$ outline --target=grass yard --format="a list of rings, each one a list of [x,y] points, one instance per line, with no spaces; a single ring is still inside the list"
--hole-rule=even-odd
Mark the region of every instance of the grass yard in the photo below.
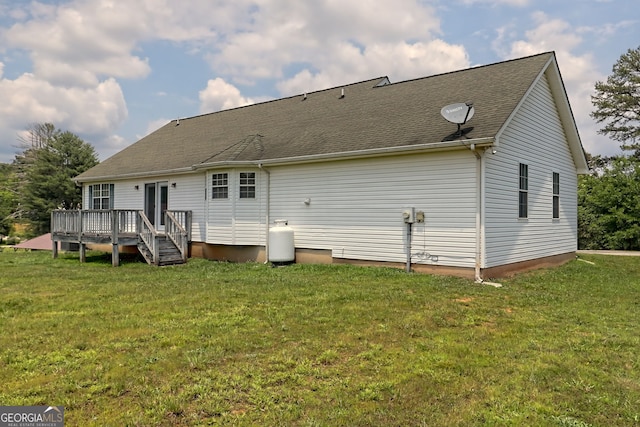
[[[78,263],[77,254],[63,254],[54,261],[48,253],[0,252],[0,405],[64,405],[66,426],[246,425],[271,426],[640,426],[640,257],[583,256],[590,263],[575,261],[556,269],[538,271],[502,281],[499,289],[456,278],[411,274],[392,269],[299,265],[275,269],[261,264],[232,264],[193,259],[183,266],[158,268],[131,261],[112,269],[108,255],[90,253],[85,264]]]

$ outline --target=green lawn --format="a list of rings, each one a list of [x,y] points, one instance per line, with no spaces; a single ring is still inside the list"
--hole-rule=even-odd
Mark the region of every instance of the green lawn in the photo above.
[[[158,268],[131,261],[113,269],[108,256],[90,253],[85,264],[78,263],[77,254],[63,254],[54,261],[48,253],[0,252],[0,405],[64,405],[66,426],[240,425],[293,426],[640,426],[640,257],[584,256],[588,262],[574,261],[562,267],[525,274],[501,281],[503,288],[477,285],[464,279],[413,274],[391,269],[300,265],[274,269],[261,264],[227,264],[194,259],[184,266]]]

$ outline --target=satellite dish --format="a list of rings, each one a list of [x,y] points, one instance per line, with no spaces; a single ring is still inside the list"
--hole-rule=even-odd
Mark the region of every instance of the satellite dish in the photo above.
[[[446,106],[441,109],[441,114],[444,118],[450,122],[455,123],[460,125],[464,124],[473,117],[475,111],[472,102],[465,103],[457,103],[451,104]]]
[[[462,129],[460,128],[473,117],[475,111],[473,107],[473,102],[469,102],[463,103],[456,103],[445,106],[441,110],[441,115],[448,121],[457,124],[457,131],[446,137],[443,141],[451,141],[459,138],[465,135],[471,131],[473,127]]]

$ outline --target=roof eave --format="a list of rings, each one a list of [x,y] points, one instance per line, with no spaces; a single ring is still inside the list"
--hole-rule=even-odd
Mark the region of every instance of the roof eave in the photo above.
[[[423,152],[446,151],[460,149],[469,148],[473,145],[477,148],[489,147],[493,145],[494,141],[493,137],[447,141],[434,143],[416,144],[405,146],[380,148],[363,150],[289,157],[285,158],[269,159],[240,162],[236,161],[232,162],[228,161],[211,162],[194,165],[193,169],[205,169],[226,167],[233,166],[254,166],[258,165],[273,166],[341,160],[345,160],[384,156],[416,153]]]
[[[72,180],[77,184],[95,182],[101,182],[109,180],[120,180],[136,178],[141,178],[166,175],[174,175],[192,173],[195,169],[192,167],[186,167],[184,168],[177,168],[173,169],[143,172],[138,172],[123,174],[116,174],[96,176],[86,177],[82,177],[82,175],[77,176]]]
[[[574,116],[571,108],[563,81],[554,55],[552,59],[545,69],[548,77],[551,88],[566,135],[578,174],[589,174],[589,168],[584,149],[578,131]]]
[[[73,179],[77,184],[95,182],[101,182],[109,180],[120,180],[192,173],[199,170],[206,169],[236,167],[255,167],[259,165],[272,166],[319,162],[337,160],[345,160],[363,158],[416,153],[423,152],[446,151],[467,148],[473,145],[477,148],[489,147],[494,144],[494,137],[481,138],[447,141],[432,143],[417,144],[405,146],[381,148],[333,153],[260,160],[234,161],[229,160],[197,164],[189,167],[166,170],[160,170],[122,174],[96,176],[83,178],[79,176]]]

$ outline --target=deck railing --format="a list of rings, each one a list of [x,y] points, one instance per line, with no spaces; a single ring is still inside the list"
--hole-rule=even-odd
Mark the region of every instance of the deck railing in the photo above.
[[[159,254],[157,246],[157,232],[146,216],[143,211],[139,211],[137,217],[139,234],[140,238],[147,248],[152,258],[150,262],[157,265],[158,259]]]
[[[116,232],[119,234],[137,234],[136,222],[136,218],[138,214],[136,210],[55,210],[52,214],[51,230],[53,234],[82,235],[110,235]]]
[[[166,212],[165,231],[166,235],[169,237],[179,250],[183,260],[186,261],[188,253],[188,234],[184,227],[182,226],[174,213],[168,211]]]
[[[52,234],[81,235],[112,235],[114,232],[120,235],[125,234],[135,235],[140,231],[138,222],[139,210],[56,210],[52,212],[51,228]],[[188,234],[188,240],[190,240],[191,222],[191,211],[166,211],[172,214],[175,220]]]

